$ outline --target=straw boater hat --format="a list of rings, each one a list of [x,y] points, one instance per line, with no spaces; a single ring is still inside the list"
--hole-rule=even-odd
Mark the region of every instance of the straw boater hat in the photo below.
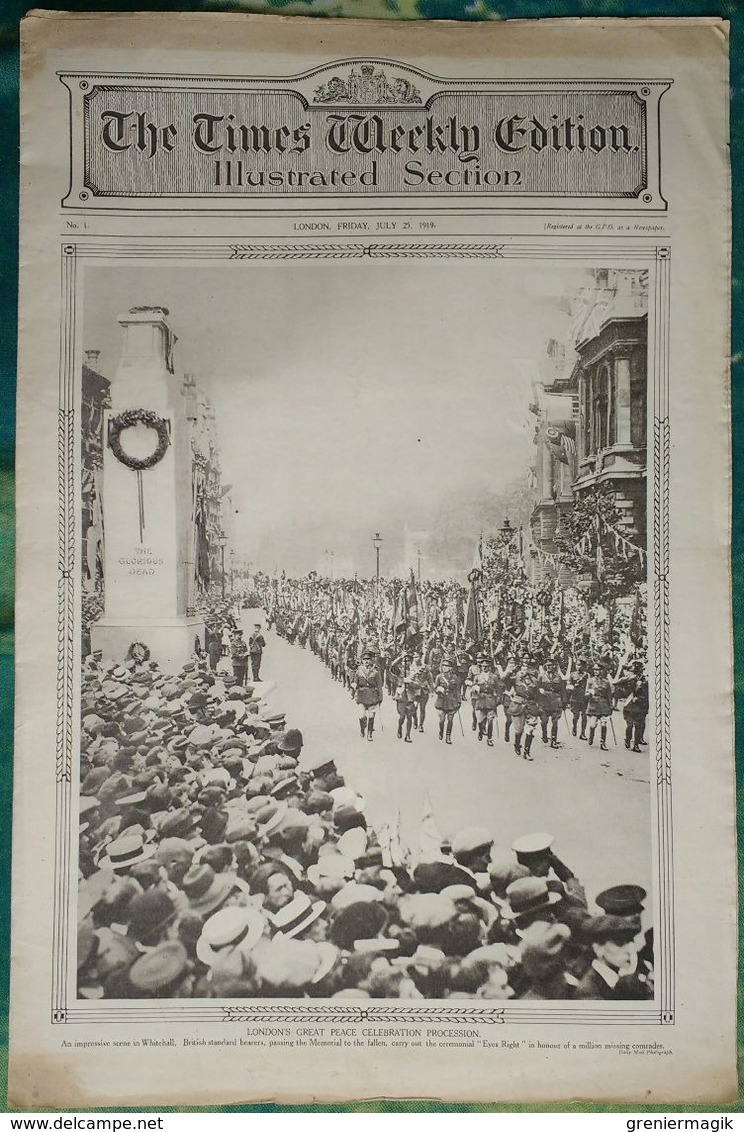
[[[108,869],[119,872],[151,857],[156,851],[157,846],[153,844],[146,844],[143,835],[139,833],[132,833],[130,829],[127,834],[110,842],[97,862],[100,869]]]
[[[256,945],[263,936],[266,923],[263,916],[254,908],[246,907],[229,907],[216,912],[206,921],[196,947],[196,953],[199,960],[207,966],[212,967],[223,962],[237,952],[241,955],[247,955]]]
[[[517,921],[524,915],[540,911],[548,911],[561,900],[561,895],[549,889],[546,881],[540,877],[530,876],[513,881],[506,889],[506,895],[509,905],[508,909],[504,909],[504,915]]]
[[[296,893],[292,901],[276,912],[268,914],[268,918],[276,930],[276,935],[288,938],[294,938],[300,935],[316,921],[326,908],[326,904],[324,900],[311,901],[307,894],[301,891]]]

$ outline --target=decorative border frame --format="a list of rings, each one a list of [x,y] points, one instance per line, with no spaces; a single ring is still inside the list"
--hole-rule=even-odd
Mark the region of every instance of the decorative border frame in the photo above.
[[[609,244],[600,237],[503,238],[499,241],[414,243],[396,242],[283,242],[276,238],[243,243],[208,236],[197,242],[179,237],[134,240],[120,237],[81,237],[61,245],[61,307],[58,430],[58,619],[55,840],[50,1021],[56,1024],[238,1022],[432,1023],[504,1025],[651,1025],[675,1023],[675,950],[670,678],[669,552],[670,439],[669,419],[670,309],[671,246],[631,239]],[[76,536],[78,449],[76,434],[79,359],[75,347],[78,325],[79,262],[106,259],[160,259],[184,262],[295,259],[376,259],[391,258],[451,258],[596,260],[644,265],[649,272],[649,320],[647,405],[653,409],[652,458],[653,534],[654,718],[656,751],[657,923],[655,927],[656,995],[648,1005],[585,1001],[580,1004],[561,1001],[532,1006],[455,1007],[446,1002],[419,1007],[384,1005],[336,1006],[325,1000],[295,1005],[293,1000],[218,1002],[172,999],[156,1004],[106,1000],[86,1002],[71,997],[70,951],[75,952],[75,916],[71,900],[73,819],[76,809],[73,785],[76,689],[75,666],[80,647],[75,616],[79,580],[76,573],[79,550]]]
[[[410,64],[391,58],[355,56],[334,59],[298,74],[279,76],[243,76],[62,71],[56,74],[69,93],[69,189],[60,202],[62,209],[81,211],[167,211],[173,214],[214,212],[279,213],[305,208],[309,202],[317,210],[358,209],[361,202],[400,212],[456,211],[463,196],[485,211],[596,212],[621,211],[636,214],[666,212],[668,205],[661,188],[661,130],[660,101],[674,80],[659,78],[545,78],[537,79],[451,78],[434,75]],[[257,194],[200,192],[111,194],[94,189],[86,146],[92,101],[100,91],[127,89],[138,93],[195,91],[293,97],[310,117],[335,109],[378,113],[387,110],[409,113],[428,112],[439,97],[455,94],[477,98],[514,94],[628,94],[642,106],[642,179],[634,191],[584,193],[558,192],[555,187],[529,192],[488,192],[461,187],[456,193],[437,192],[411,193],[402,190],[373,193],[347,192],[277,192]],[[315,84],[343,67],[369,65],[414,78],[421,87],[419,103],[364,103],[344,98],[318,102]]]

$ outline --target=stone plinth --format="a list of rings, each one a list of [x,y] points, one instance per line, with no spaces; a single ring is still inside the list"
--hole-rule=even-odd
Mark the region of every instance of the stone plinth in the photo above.
[[[173,337],[163,308],[137,308],[120,320],[124,334],[122,359],[111,387],[112,408],[104,417],[104,500],[105,610],[101,619],[91,627],[91,647],[106,659],[124,660],[131,643],[140,642],[150,649],[151,657],[168,670],[178,669],[193,655],[196,637],[204,645],[204,624],[188,610],[193,589],[194,534],[191,507],[191,456],[184,407],[173,376],[171,360]],[[156,413],[168,425],[169,443],[159,463],[138,473],[116,457],[109,443],[109,422],[124,410],[143,409]],[[157,433],[143,424],[122,430],[120,442],[126,456],[147,457],[157,445]]]

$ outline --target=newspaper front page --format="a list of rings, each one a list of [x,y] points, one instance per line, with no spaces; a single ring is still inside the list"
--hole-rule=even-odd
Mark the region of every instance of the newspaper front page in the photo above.
[[[175,1105],[416,1097],[456,1101],[723,1102],[734,1097],[736,908],[729,553],[727,26],[716,19],[403,24],[229,16],[31,13],[23,27],[21,325],[18,419],[19,544],[10,1101],[17,1106]]]

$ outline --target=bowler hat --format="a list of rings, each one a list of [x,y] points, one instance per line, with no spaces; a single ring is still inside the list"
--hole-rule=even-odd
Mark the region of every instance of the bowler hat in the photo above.
[[[356,807],[348,805],[342,805],[334,814],[333,818],[336,829],[341,833],[345,832],[354,828],[359,827],[363,829],[367,829],[367,823],[363,814]]]
[[[186,868],[190,866],[194,853],[193,847],[185,840],[175,837],[165,837],[160,841],[155,854],[155,861],[167,870],[177,863]]]
[[[167,892],[159,886],[153,886],[133,897],[129,903],[128,911],[130,922],[130,932],[135,939],[143,943],[158,936],[172,921],[176,914],[176,906]]]
[[[196,821],[192,812],[185,806],[168,813],[160,825],[160,833],[163,838],[182,837],[188,837],[195,829]]]
[[[279,749],[286,752],[299,752],[303,745],[303,737],[301,732],[297,729],[288,729],[279,740]]]
[[[168,941],[138,958],[129,970],[129,981],[133,987],[147,995],[154,995],[172,988],[184,975],[188,966],[187,952],[183,944],[177,941]]]
[[[188,898],[191,909],[202,915],[207,915],[214,911],[226,901],[233,887],[233,879],[229,874],[215,873],[214,869],[208,864],[197,864],[192,866],[184,876],[180,885]]]
[[[355,903],[338,911],[331,925],[331,940],[344,950],[351,950],[358,939],[369,939],[378,935],[387,925],[387,913],[379,902],[368,901]]]
[[[417,890],[421,893],[438,893],[450,885],[465,884],[473,889],[477,886],[475,879],[469,872],[450,861],[419,862],[414,871],[413,878]]]
[[[609,941],[620,943],[629,942],[641,931],[641,922],[639,916],[626,916],[602,915],[586,917],[581,925],[581,934],[593,943],[601,943]]]

